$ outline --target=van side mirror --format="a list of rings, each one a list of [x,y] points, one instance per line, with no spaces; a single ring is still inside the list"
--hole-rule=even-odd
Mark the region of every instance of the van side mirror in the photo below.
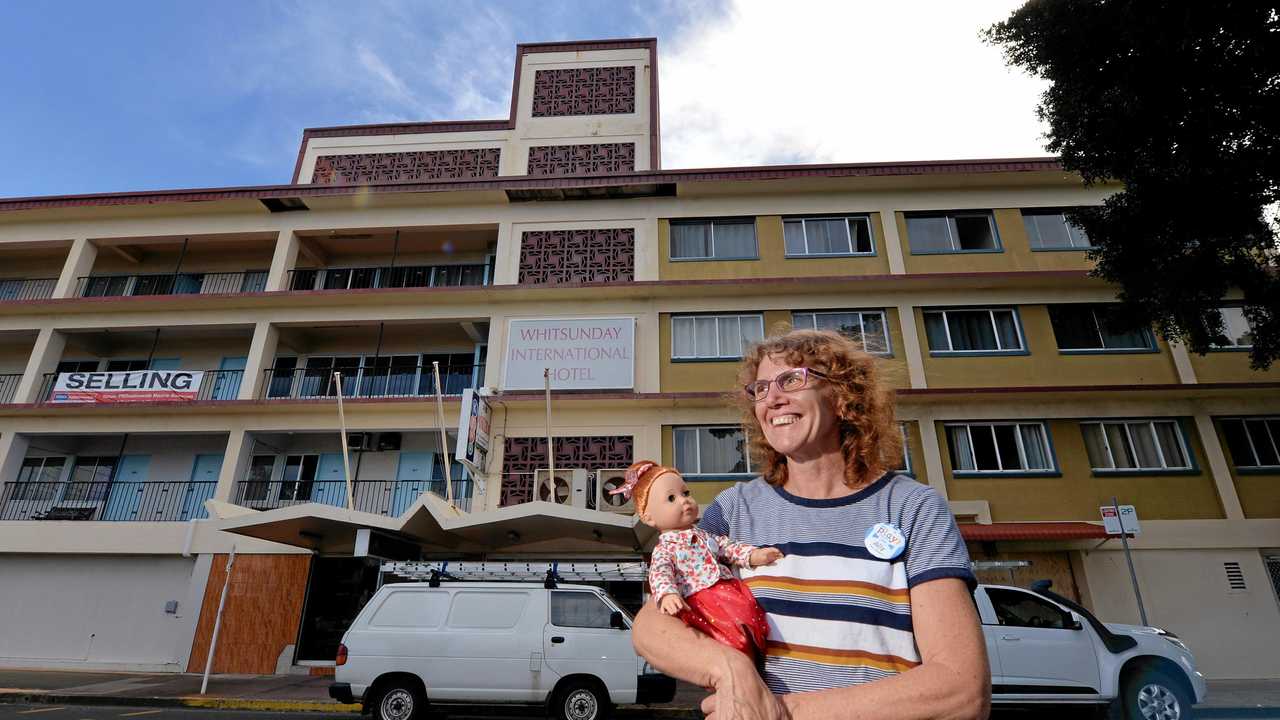
[[[627,629],[623,614],[619,611],[612,611],[610,615],[610,627],[623,630]]]

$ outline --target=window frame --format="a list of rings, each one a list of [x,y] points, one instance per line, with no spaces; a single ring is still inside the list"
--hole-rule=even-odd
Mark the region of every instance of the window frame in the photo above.
[[[1031,232],[1027,231],[1028,248],[1033,252],[1081,252],[1091,250],[1094,246],[1088,236],[1084,234],[1083,230],[1070,223],[1065,217],[1065,212],[1072,208],[1020,208],[1020,213],[1023,219],[1025,230],[1028,217],[1059,215],[1062,219],[1067,230],[1068,237],[1074,240],[1078,234],[1087,244],[1082,246],[1070,245],[1065,246],[1059,245],[1051,245],[1036,247],[1032,242]],[[1039,229],[1037,228],[1037,236],[1039,236]]]
[[[739,480],[752,477],[758,474],[752,462],[748,439],[746,430],[739,424],[724,424],[676,425],[671,427],[672,435],[672,466],[675,467],[677,462],[676,449],[676,433],[680,431],[694,431],[698,468],[698,472],[681,470],[681,474],[690,482],[702,481]],[[729,429],[736,430],[742,434],[743,442],[743,456],[747,470],[743,473],[707,473],[701,472],[702,462],[699,431],[713,429]]]
[[[1063,348],[1054,321],[1053,308],[1076,308],[1087,309],[1092,317],[1099,340],[1105,344],[1102,325],[1099,319],[1097,310],[1101,307],[1115,306],[1113,303],[1050,303],[1045,306],[1049,316],[1050,324],[1059,353],[1065,355],[1114,354],[1136,354],[1159,353],[1160,349],[1156,340],[1155,335],[1150,326],[1144,326],[1142,330],[1148,345],[1141,348],[1109,348],[1105,347],[1089,348]]]
[[[1025,332],[1017,305],[1005,306],[937,306],[920,308],[924,333],[931,357],[1017,356],[1030,354]],[[937,350],[932,347],[929,340],[927,318],[930,313],[942,312],[949,346],[954,346],[950,332],[950,324],[946,317],[948,312],[988,312],[997,342],[999,342],[999,330],[994,319],[994,311],[1011,311],[1020,344],[1019,349],[975,350]]]
[[[873,224],[869,213],[854,213],[849,214],[789,216],[782,218],[784,242],[784,258],[789,259],[822,258],[855,257],[876,257],[877,246]],[[849,252],[821,253],[809,252],[808,248],[809,244],[807,228],[808,221],[829,221],[832,220],[844,220],[849,240]],[[806,251],[802,253],[792,253],[786,246],[786,224],[800,222]],[[848,224],[854,220],[859,220],[865,223],[871,250],[865,252],[855,250],[854,234]]]
[[[1236,303],[1227,303],[1216,307],[1216,310],[1222,315],[1224,324],[1224,331],[1226,328],[1226,310],[1240,310],[1242,319],[1248,328],[1251,336],[1253,332],[1253,327],[1248,318],[1243,312],[1243,305]],[[1208,348],[1209,352],[1251,352],[1253,347],[1252,342],[1248,345],[1231,344],[1227,345],[1220,345],[1212,342]]]
[[[740,261],[756,261],[760,259],[757,219],[755,216],[733,216],[731,217],[703,218],[669,219],[668,258],[670,262],[717,262]],[[715,238],[715,224],[733,224],[750,225],[752,229],[752,238],[754,254],[750,256],[716,257]],[[676,257],[675,252],[675,235],[674,228],[678,226],[700,225],[708,224],[711,235],[711,256],[685,256]]]
[[[904,467],[900,469],[896,468],[893,469],[911,475],[914,479],[913,467],[910,450],[910,436],[907,428],[908,422],[914,421],[898,421],[898,425],[902,435],[903,463]]]
[[[1225,446],[1230,444],[1225,442],[1227,433],[1226,422],[1237,422],[1241,424],[1241,429],[1253,458],[1254,464],[1242,465],[1234,452],[1230,453],[1233,467],[1239,474],[1275,474],[1280,473],[1280,459],[1275,464],[1262,465],[1257,447],[1260,438],[1255,438],[1249,429],[1248,421],[1261,421],[1267,434],[1266,440],[1271,443],[1273,453],[1280,458],[1280,432],[1272,431],[1271,424],[1280,425],[1280,415],[1258,415],[1254,416],[1233,416],[1218,418]]]
[[[879,314],[885,332],[884,340],[886,351],[867,351],[864,343],[863,351],[878,357],[894,357],[892,335],[887,310],[883,308],[868,309],[815,310],[792,311],[791,316],[792,329],[817,329],[816,316],[823,315],[857,314],[859,318],[859,327],[864,329],[865,325],[862,316],[866,314]],[[814,316],[814,323],[813,328],[799,328],[796,323],[797,315],[807,315]]]
[[[614,606],[604,600],[600,594],[589,590],[559,588],[551,591],[548,603],[548,622],[552,627],[585,630],[599,630],[612,631],[617,629],[611,624],[601,626],[560,624],[555,621],[555,604],[557,598],[563,598],[567,595],[585,595],[593,597],[608,610],[607,620],[613,613],[618,611]]]
[[[914,255],[982,254],[1003,253],[1004,248],[998,225],[995,220],[994,213],[991,209],[972,210],[926,211],[907,212],[903,214],[908,253]],[[949,250],[918,250],[911,245],[910,219],[940,219],[946,220]],[[956,219],[964,217],[980,217],[985,217],[988,221],[994,244],[993,248],[964,249],[958,247],[959,235]]]
[[[676,355],[676,320],[681,319],[695,320],[695,353],[696,351],[696,320],[714,318],[717,323],[716,337],[717,345],[717,353],[721,352],[719,324],[721,318],[738,318],[740,331],[742,318],[754,318],[759,321],[760,337],[764,338],[764,316],[762,311],[754,313],[724,313],[674,314],[670,315],[670,361],[682,363],[697,362],[731,362],[741,360],[743,356],[741,347],[735,355],[725,355],[719,354],[712,356]]]
[[[1199,474],[1200,470],[1192,449],[1182,417],[1126,417],[1082,419],[1078,422],[1086,451],[1085,456],[1090,465],[1091,473],[1095,476],[1168,475],[1188,475]],[[1150,426],[1156,452],[1164,466],[1160,468],[1146,467],[1124,468],[1115,468],[1115,455],[1105,428],[1106,424],[1123,424],[1129,448],[1137,449],[1129,425],[1146,423]],[[1177,435],[1180,448],[1188,464],[1181,467],[1169,467],[1165,459],[1165,450],[1161,447],[1159,436],[1155,429],[1156,423],[1169,423],[1173,425]],[[1092,459],[1088,457],[1089,444],[1085,431],[1086,426],[1099,426],[1105,450],[1113,467],[1109,468],[1094,467]],[[1137,457],[1136,450],[1133,454],[1136,463]]]
[[[951,472],[952,478],[989,477],[1060,477],[1062,473],[1047,420],[960,420],[943,422],[943,436],[947,443],[948,459],[956,452],[952,445],[950,429],[964,427],[968,436],[973,470],[959,470],[952,463]],[[1050,465],[1048,469],[1030,469],[1025,467],[1015,470],[1000,469],[996,470],[976,469],[977,464],[971,427],[981,427],[1012,426],[1017,445],[1016,449],[1021,463],[1027,466],[1027,457],[1020,427],[1025,425],[1035,426],[1039,428]],[[1003,462],[1000,456],[997,439],[993,428],[991,437],[996,444],[996,460],[1003,468]]]

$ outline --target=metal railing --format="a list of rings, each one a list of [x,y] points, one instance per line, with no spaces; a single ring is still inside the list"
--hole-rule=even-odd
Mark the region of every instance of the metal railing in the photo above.
[[[213,497],[217,481],[166,481],[150,482],[102,481],[80,482],[39,481],[5,483],[0,493],[0,520],[143,521],[147,522],[182,521],[207,517],[204,501]]]
[[[113,403],[140,402],[181,402],[237,400],[244,372],[243,370],[204,370],[202,379],[193,397],[180,398],[161,396],[146,397],[138,395],[126,397],[122,395],[123,388],[97,389],[85,389],[91,393],[99,393],[95,396],[76,400],[74,395],[67,397],[63,391],[55,389],[59,373],[47,373],[43,375],[42,389],[39,398],[41,403],[80,402]],[[4,386],[0,384],[0,402],[4,402],[3,398]],[[3,383],[4,376],[0,376],[0,383]]]
[[[235,272],[194,272],[82,276],[78,278],[77,295],[81,297],[101,297],[206,294],[238,294],[264,291],[268,274],[267,270],[248,270]]]
[[[16,301],[50,299],[57,283],[57,278],[38,278],[8,279],[0,278],[0,301]]]
[[[244,480],[237,483],[231,500],[235,504],[259,510],[269,510],[311,502],[345,508],[347,504],[346,483],[342,480],[294,481],[254,481]],[[402,481],[380,480],[356,480],[351,484],[355,510],[394,517],[398,517],[411,507],[424,492],[433,492],[443,498],[445,480],[431,480]],[[472,483],[470,479],[453,479],[454,504],[464,511],[470,511],[472,495]]]
[[[0,374],[0,404],[9,404],[14,402],[17,388],[20,383],[22,378],[22,374]]]
[[[335,370],[342,373],[342,393],[345,398],[404,397],[421,397],[435,395],[435,385],[432,365],[402,367],[368,366],[345,368],[324,367],[320,368],[267,369],[258,397],[268,399],[336,397],[338,387],[333,375]],[[460,395],[464,389],[475,387],[476,364],[462,365],[442,365],[440,369],[441,382],[445,395]]]
[[[486,263],[473,264],[454,264],[399,266],[382,266],[300,269],[289,270],[289,290],[336,290],[378,288],[406,288],[480,286],[491,284]]]

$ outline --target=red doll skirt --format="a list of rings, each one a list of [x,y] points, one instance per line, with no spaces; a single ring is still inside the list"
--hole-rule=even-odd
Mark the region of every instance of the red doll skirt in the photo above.
[[[685,598],[688,607],[682,610],[678,616],[685,623],[718,641],[744,653],[754,660],[763,658],[768,630],[765,614],[748,588],[738,579],[724,579]]]

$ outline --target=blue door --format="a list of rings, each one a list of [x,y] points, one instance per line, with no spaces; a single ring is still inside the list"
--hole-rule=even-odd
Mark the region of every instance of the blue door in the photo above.
[[[312,502],[342,507],[347,505],[346,477],[341,453],[325,453],[320,455],[316,473],[315,482],[311,496]]]
[[[200,454],[195,457],[192,473],[186,489],[180,520],[199,519],[208,518],[204,501],[213,497],[223,461],[223,454]]]
[[[406,511],[429,486],[435,452],[400,452],[399,463],[390,506],[388,513],[391,517],[398,517]]]
[[[148,503],[148,507],[142,508],[143,497],[147,487],[146,483],[150,459],[150,455],[126,455],[121,458],[110,491],[102,518],[108,521],[125,521],[163,519],[163,517],[150,517],[156,512],[163,510],[163,506],[149,507],[157,503]]]
[[[247,357],[225,357],[221,359],[218,375],[214,382],[211,400],[237,400],[244,371],[246,367]]]

